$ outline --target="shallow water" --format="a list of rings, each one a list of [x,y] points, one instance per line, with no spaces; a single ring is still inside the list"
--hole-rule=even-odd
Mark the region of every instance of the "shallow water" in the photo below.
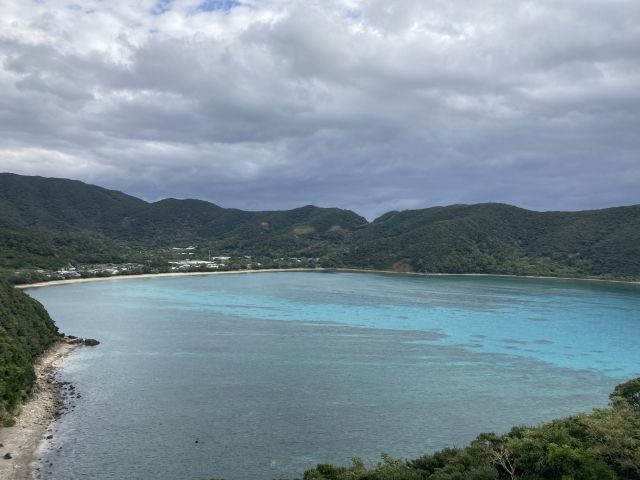
[[[381,451],[408,458],[447,446],[464,444],[483,431],[506,431],[514,424],[529,424],[607,404],[607,395],[618,382],[640,373],[640,288],[634,285],[490,277],[414,277],[350,273],[264,273],[253,275],[159,278],[78,284],[31,289],[27,293],[42,301],[64,332],[101,339],[100,347],[81,349],[69,362],[62,379],[73,382],[82,396],[74,411],[55,424],[56,431],[40,466],[43,479],[202,479],[217,476],[228,480],[296,477],[318,462],[346,463],[355,455],[374,463]]]

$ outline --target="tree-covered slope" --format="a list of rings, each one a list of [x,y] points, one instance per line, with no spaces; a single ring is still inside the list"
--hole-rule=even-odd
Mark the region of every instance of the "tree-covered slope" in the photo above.
[[[591,276],[632,279],[640,278],[640,205],[579,212],[537,212],[502,204],[457,205],[387,213],[370,223],[352,211],[335,208],[320,208],[311,205],[291,210],[252,212],[220,207],[207,201],[167,199],[151,203],[117,192],[71,180],[0,174],[0,268],[47,268],[75,263],[138,261],[142,258],[148,259],[171,247],[197,245],[201,252],[209,250],[219,254],[277,257],[288,256],[320,257],[324,266],[370,268],[401,271],[444,273],[482,273],[565,276]]]
[[[169,199],[151,203],[117,192],[72,180],[0,174],[0,244],[3,254],[0,258],[0,267],[11,268],[30,267],[47,268],[68,263],[125,261],[131,259],[135,252],[195,244],[221,252],[238,254],[267,253],[276,255],[308,253],[320,256],[334,251],[347,241],[352,230],[367,222],[364,218],[348,210],[310,206],[286,211],[249,212],[236,209],[226,209],[206,201]]]
[[[389,212],[354,234],[352,248],[349,254],[342,260],[346,263],[366,267],[425,272],[458,273],[490,273],[544,275],[609,275],[621,277],[640,277],[640,206],[623,207],[581,212],[536,212],[502,204],[479,204],[475,205],[458,205],[400,212]]]
[[[236,209],[226,209],[205,201],[189,199],[184,200],[166,199],[148,205],[122,218],[119,226],[110,232],[111,236],[123,240],[156,244],[164,246],[178,242],[218,241],[227,242],[234,241],[252,245],[267,241],[287,242],[306,235],[323,236],[335,231],[350,231],[358,225],[366,223],[365,219],[350,211],[333,208],[322,208],[311,206],[290,210],[280,211],[249,212]]]
[[[360,460],[354,459],[353,466],[345,467],[323,464],[304,473],[304,480],[551,480],[640,480],[640,377],[618,386],[611,395],[612,404],[610,408],[598,409],[590,414],[580,414],[534,427],[516,427],[506,435],[482,434],[465,448],[449,448],[409,461],[383,456],[383,462],[372,468],[366,468]]]
[[[84,231],[107,232],[121,221],[123,217],[148,204],[143,200],[115,191],[73,180],[0,173],[0,216],[25,226],[57,231]]]
[[[8,284],[5,280],[0,279],[0,425],[24,398],[35,377],[33,366],[33,360],[56,341],[60,336],[54,323],[42,305],[21,291]]]

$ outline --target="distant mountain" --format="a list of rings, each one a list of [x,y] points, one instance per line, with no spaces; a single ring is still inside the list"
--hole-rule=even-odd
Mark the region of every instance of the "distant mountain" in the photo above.
[[[531,275],[601,276],[640,277],[640,205],[579,212],[535,212],[503,204],[457,205],[399,212],[389,212],[353,235],[351,252],[343,258],[345,263],[366,267],[424,272],[457,273],[493,273]]]
[[[48,267],[73,262],[121,261],[129,259],[136,251],[194,244],[230,253],[324,255],[343,246],[355,229],[367,223],[364,218],[348,210],[310,206],[286,211],[249,212],[236,209],[226,209],[205,201],[168,199],[151,203],[114,191],[73,180],[0,174],[0,246],[3,252],[0,266],[16,268],[30,266]]]
[[[195,244],[200,248],[233,255],[321,257],[323,266],[373,268],[386,270],[443,273],[486,273],[565,276],[594,276],[610,278],[640,278],[640,205],[579,212],[535,212],[503,204],[458,205],[387,213],[370,223],[352,211],[335,208],[320,208],[311,205],[291,210],[254,212],[223,208],[207,201],[167,199],[152,203],[118,192],[72,180],[0,174],[0,268],[57,267],[69,262],[113,262],[154,258],[162,249]]]
[[[359,225],[366,224],[365,219],[348,210],[310,206],[284,211],[249,212],[235,209],[225,209],[204,201],[167,199],[150,204],[123,217],[119,225],[112,232],[105,232],[117,238],[132,241],[150,242],[157,246],[165,246],[172,243],[221,240],[226,243],[237,242],[253,245],[264,243],[273,244],[294,242],[303,236],[316,239],[335,238],[338,232],[349,232]]]
[[[3,172],[0,176],[0,213],[3,220],[7,219],[22,226],[60,231],[81,230],[107,231],[120,223],[122,218],[132,212],[145,207],[147,202],[120,192],[106,189],[74,180],[17,175]]]

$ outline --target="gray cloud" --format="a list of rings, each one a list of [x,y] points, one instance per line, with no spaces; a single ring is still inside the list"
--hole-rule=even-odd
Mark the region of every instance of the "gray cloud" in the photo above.
[[[582,209],[640,202],[640,62],[638,58],[640,5],[634,0],[511,1],[328,0],[324,1],[273,0],[221,3],[218,9],[194,0],[131,3],[125,0],[83,2],[80,7],[67,0],[42,0],[25,9],[23,1],[7,0],[0,5],[0,169],[20,173],[70,177],[124,190],[151,200],[168,196],[205,198],[225,206],[254,209],[294,207],[310,203],[351,208],[370,217],[391,209],[418,208],[439,204],[501,201],[536,209]]]

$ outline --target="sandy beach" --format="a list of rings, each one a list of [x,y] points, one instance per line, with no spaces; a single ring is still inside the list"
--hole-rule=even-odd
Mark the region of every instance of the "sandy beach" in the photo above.
[[[15,285],[16,288],[34,288],[47,286],[91,282],[115,280],[138,279],[158,278],[167,277],[195,276],[216,275],[248,274],[252,273],[297,272],[324,271],[329,269],[315,268],[291,268],[289,269],[271,269],[249,270],[217,271],[195,272],[181,272],[161,273],[126,275],[118,275],[106,277],[96,277],[60,280],[55,280],[30,284]]]
[[[49,427],[53,419],[60,414],[63,403],[61,388],[55,381],[55,375],[65,359],[78,345],[63,340],[54,345],[39,358],[34,365],[37,377],[32,398],[23,406],[20,414],[16,419],[16,425],[12,427],[0,428],[0,480],[30,480],[32,476],[32,466],[38,447],[45,438]],[[4,458],[5,454],[10,454],[10,459]]]
[[[598,282],[633,284],[640,284],[640,281],[605,279],[585,277],[564,277],[542,276],[533,276],[502,274],[468,273],[435,273],[413,272],[402,272],[387,270],[374,270],[350,268],[289,268],[287,269],[271,269],[249,270],[194,272],[179,272],[131,275],[119,275],[107,277],[96,277],[48,281],[29,284],[14,285],[18,288],[23,289],[49,286],[102,281],[142,279],[169,277],[196,276],[223,275],[286,272],[337,272],[360,273],[371,273],[395,275],[421,276],[432,277],[452,276],[469,277],[487,277],[520,278]]]

